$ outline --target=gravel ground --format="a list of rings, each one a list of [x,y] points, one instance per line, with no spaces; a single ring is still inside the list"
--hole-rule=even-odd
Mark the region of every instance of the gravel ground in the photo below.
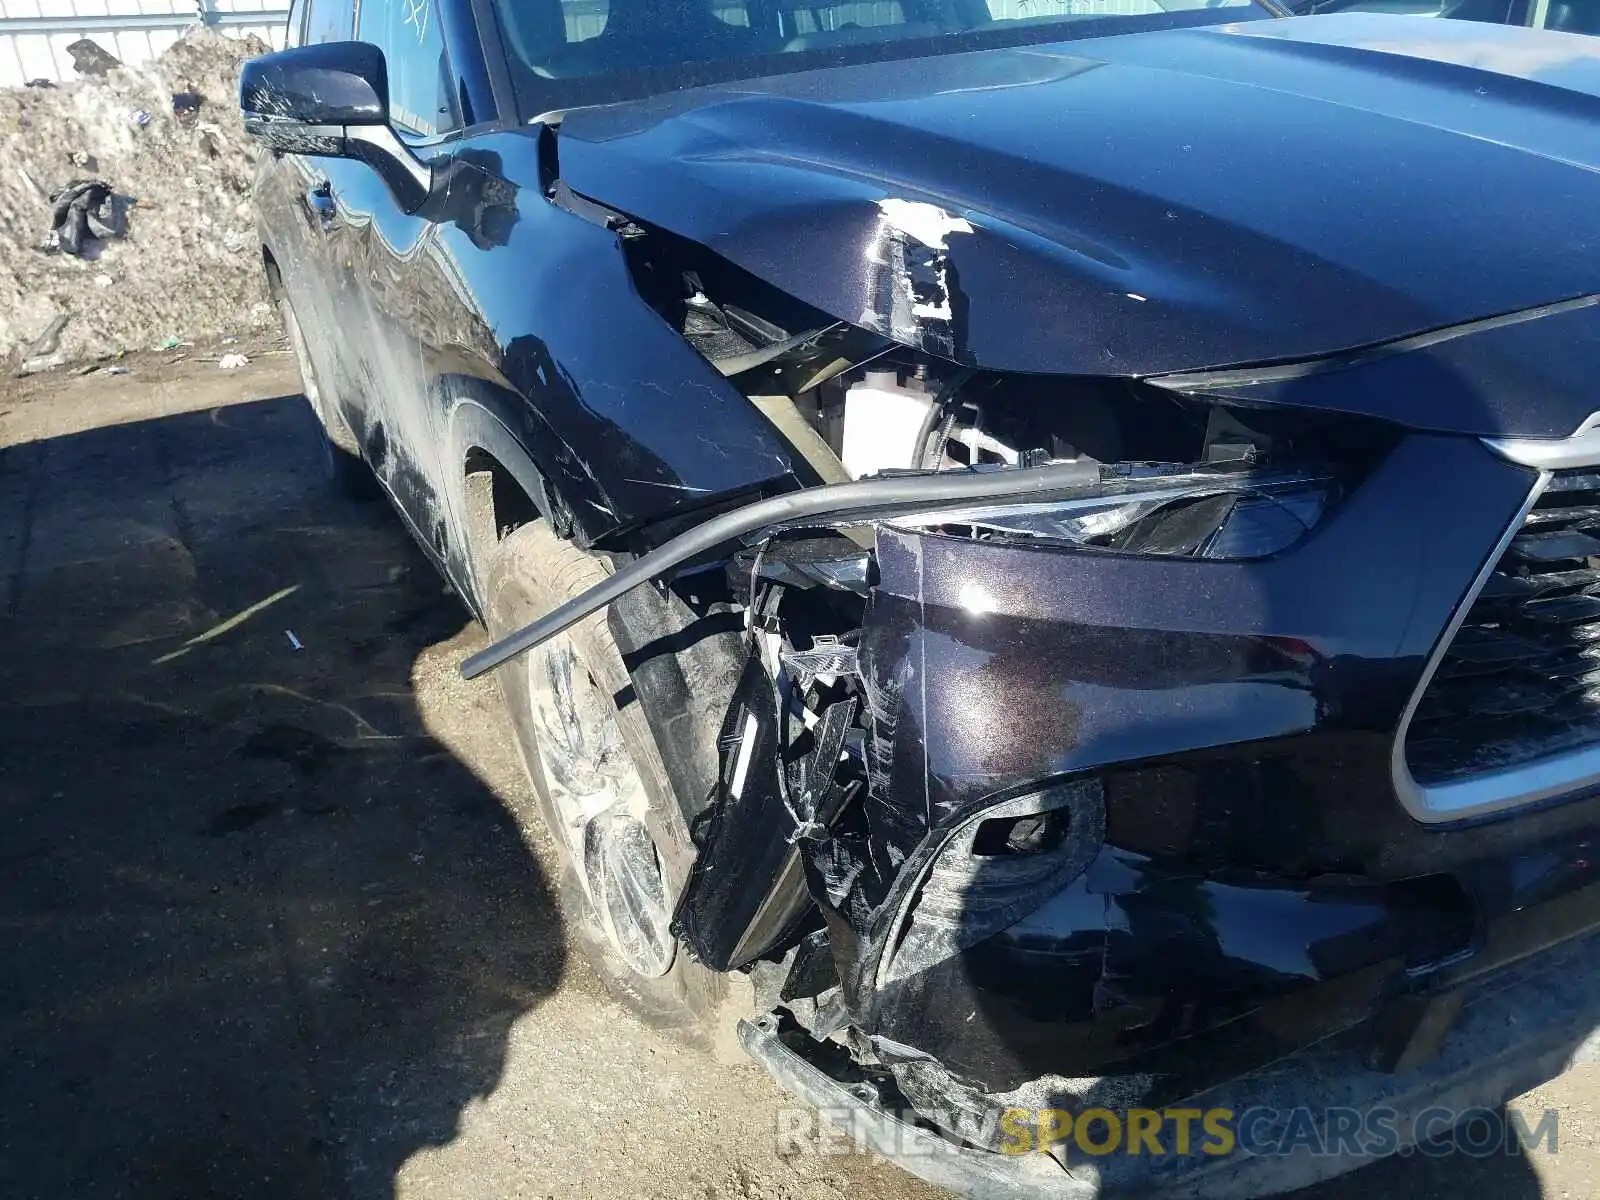
[[[527,789],[489,686],[461,682],[454,666],[483,640],[384,506],[334,502],[315,477],[314,433],[285,356],[259,344],[247,370],[223,373],[205,349],[180,362],[133,355],[128,375],[40,375],[0,390],[0,963],[0,1195],[11,1197],[311,1198],[600,1197],[931,1200],[937,1193],[870,1157],[779,1156],[772,1146],[782,1095],[750,1064],[720,1065],[631,1020],[566,943],[553,898],[550,848],[541,831],[518,830],[506,805]],[[1396,1159],[1305,1195],[1324,1200],[1587,1197],[1600,1193],[1596,1075],[1578,1071],[1522,1099],[1523,1108],[1560,1111],[1560,1153],[1524,1159]]]

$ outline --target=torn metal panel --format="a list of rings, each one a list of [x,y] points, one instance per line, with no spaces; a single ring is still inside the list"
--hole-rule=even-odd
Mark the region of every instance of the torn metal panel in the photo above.
[[[914,347],[940,328],[947,303],[961,361],[1014,371],[1131,376],[1314,357],[1592,292],[1600,267],[1600,245],[1550,217],[1553,196],[1567,213],[1597,208],[1600,180],[1585,98],[1482,71],[1473,105],[1456,104],[1458,68],[1428,60],[1442,45],[1416,34],[1403,53],[1363,43],[1351,18],[1078,39],[1066,45],[873,63],[718,85],[572,111],[562,120],[562,172],[576,191],[697,243],[842,321],[882,318],[884,333]],[[884,204],[933,207],[972,229],[925,242],[886,223]],[[1403,403],[1432,406],[1434,429],[1468,413],[1434,386]],[[889,278],[929,289],[925,295],[884,296],[885,264],[910,256]],[[1474,62],[1498,61],[1494,30],[1472,30]],[[1475,196],[1474,204],[1417,205],[1417,195]],[[1511,433],[1522,400],[1494,407]],[[1327,220],[1330,187],[1346,220]],[[1397,400],[1387,389],[1362,411]]]
[[[718,743],[722,765],[717,794],[694,834],[699,852],[673,921],[673,929],[699,960],[721,971],[743,965],[778,939],[803,911],[805,899],[793,846],[801,828],[784,779],[781,701],[776,683],[752,655],[736,690]]]
[[[970,235],[974,229],[969,221],[930,203],[887,197],[879,201],[879,228],[865,255],[865,261],[880,268],[881,278],[873,293],[873,303],[858,316],[856,325],[890,335],[895,341],[956,361],[963,360],[967,301],[960,288],[947,239],[954,235]]]

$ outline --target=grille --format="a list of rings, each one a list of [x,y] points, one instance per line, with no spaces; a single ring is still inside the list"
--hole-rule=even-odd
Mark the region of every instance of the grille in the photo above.
[[[1600,471],[1556,472],[1506,549],[1445,652],[1413,716],[1407,735],[1406,756],[1414,780],[1427,787],[1600,745]]]

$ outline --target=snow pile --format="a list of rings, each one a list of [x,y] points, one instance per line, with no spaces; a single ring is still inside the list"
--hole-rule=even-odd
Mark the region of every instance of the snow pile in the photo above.
[[[59,326],[57,356],[69,361],[155,346],[165,341],[244,333],[276,324],[266,295],[250,197],[256,148],[244,132],[237,110],[237,76],[243,61],[270,49],[256,37],[230,38],[198,25],[157,60],[141,68],[118,67],[101,78],[86,78],[51,88],[0,88],[0,358],[15,361],[44,333]],[[40,250],[50,237],[51,211],[46,195],[71,180],[103,178],[118,194],[132,198],[125,239],[105,241],[95,261]],[[188,91],[201,95],[200,111],[183,122],[174,112],[173,95]]]

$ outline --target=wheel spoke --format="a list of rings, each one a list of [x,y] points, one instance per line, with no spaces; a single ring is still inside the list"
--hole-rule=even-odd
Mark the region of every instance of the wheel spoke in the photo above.
[[[615,950],[631,970],[646,977],[658,977],[670,969],[675,950],[659,857],[649,831],[630,810],[644,784],[625,742],[612,701],[576,655],[570,641],[563,637],[529,658],[527,679],[540,763],[570,848],[585,877],[586,889]]]

